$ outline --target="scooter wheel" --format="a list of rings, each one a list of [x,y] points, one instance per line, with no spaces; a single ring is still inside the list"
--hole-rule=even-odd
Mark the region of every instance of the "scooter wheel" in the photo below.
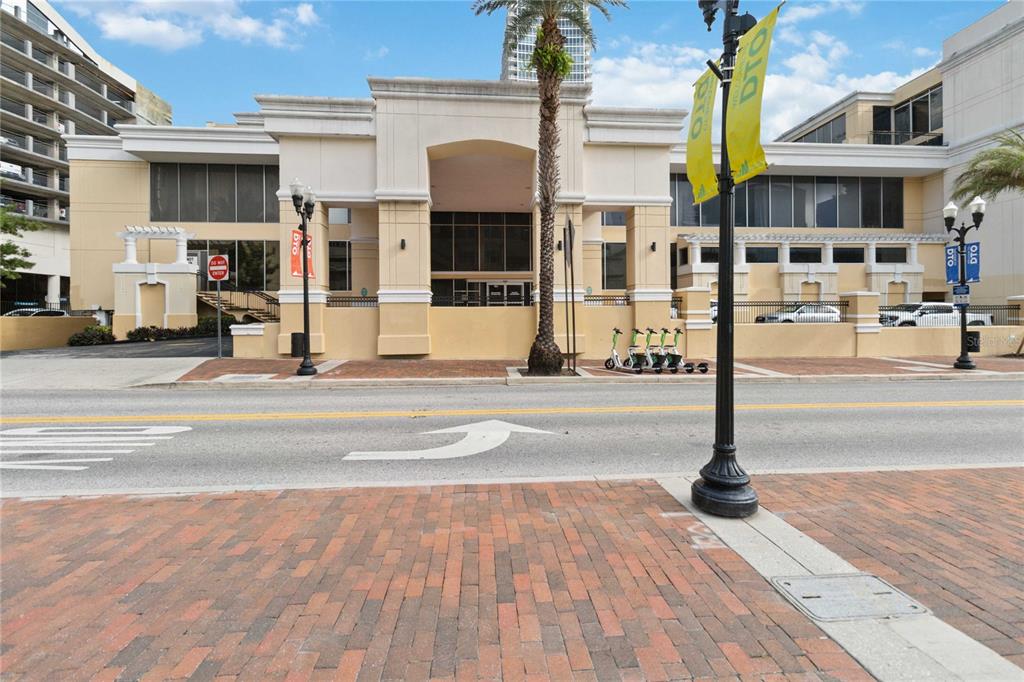
[[[709,369],[707,364],[705,363],[700,363],[700,364],[697,369],[701,372],[699,373],[705,374],[707,373]]]
[[[654,368],[654,372],[657,374],[661,374],[663,370],[662,367],[659,366]]]
[[[605,360],[604,366],[607,370],[611,370],[614,369],[615,365],[614,361],[611,357]]]
[[[686,363],[684,366],[684,371],[688,374],[692,374],[694,371],[694,365],[691,363]]]
[[[678,372],[678,367],[674,366],[670,368],[670,372],[673,374],[677,374]]]
[[[642,374],[643,370],[643,366],[639,366],[634,369],[635,374]]]

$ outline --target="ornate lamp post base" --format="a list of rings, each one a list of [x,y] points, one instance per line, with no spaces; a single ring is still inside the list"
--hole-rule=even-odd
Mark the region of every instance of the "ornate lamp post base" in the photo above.
[[[957,369],[968,370],[972,370],[976,369],[976,364],[969,357],[960,357],[955,361],[954,366]]]
[[[750,478],[737,462],[735,456],[735,447],[728,451],[716,447],[711,461],[700,470],[701,478],[693,483],[691,489],[691,499],[698,508],[713,515],[726,517],[741,518],[750,516],[758,510],[758,495],[750,485]]]
[[[306,358],[300,365],[296,372],[296,375],[301,376],[309,376],[316,375],[317,371],[316,367],[312,364],[313,363]]]

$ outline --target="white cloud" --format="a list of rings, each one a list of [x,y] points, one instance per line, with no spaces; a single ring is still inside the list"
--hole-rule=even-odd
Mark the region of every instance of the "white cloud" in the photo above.
[[[816,3],[792,2],[779,14],[778,24],[784,26],[791,26],[800,22],[816,18],[822,15],[839,11],[844,11],[853,16],[859,15],[864,8],[864,3],[847,0],[829,0],[825,2]]]
[[[890,71],[854,76],[842,73],[842,62],[850,53],[849,47],[835,37],[820,31],[804,31],[804,49],[770,65],[765,87],[762,122],[762,140],[771,140],[813,114],[854,91],[889,91],[925,71],[921,68],[904,74]],[[705,69],[704,61],[719,55],[688,46],[651,43],[633,44],[626,56],[598,58],[593,65],[594,103],[615,106],[691,108],[693,84]],[[720,113],[719,103],[716,107],[716,118]]]
[[[390,51],[388,47],[382,45],[377,48],[366,50],[364,54],[364,60],[372,60],[381,59],[387,56]]]
[[[914,56],[926,58],[936,56],[937,54],[936,50],[930,48],[922,47],[914,47],[911,51]]]
[[[144,45],[167,51],[171,51],[199,44],[209,33],[225,40],[251,44],[263,44],[273,47],[292,47],[298,43],[289,36],[295,25],[310,26],[317,23],[319,19],[312,4],[306,2],[278,9],[271,18],[265,19],[250,15],[243,10],[240,0],[138,0],[128,3],[103,1],[88,3],[77,2],[70,5],[76,14],[93,20],[106,38]]]

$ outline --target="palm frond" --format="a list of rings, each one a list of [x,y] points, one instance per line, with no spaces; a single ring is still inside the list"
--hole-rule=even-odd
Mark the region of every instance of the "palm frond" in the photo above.
[[[1024,193],[1024,135],[1015,130],[1008,130],[994,137],[997,146],[981,151],[972,158],[964,172],[957,177],[952,197],[954,201],[961,202],[979,196],[991,199],[1006,191],[1016,191]]]

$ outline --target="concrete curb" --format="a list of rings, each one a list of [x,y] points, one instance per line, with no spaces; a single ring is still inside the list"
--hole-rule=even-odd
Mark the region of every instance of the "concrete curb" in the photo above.
[[[714,384],[715,376],[693,375],[680,376],[648,375],[629,376],[552,377],[497,377],[361,379],[321,379],[300,382],[287,380],[226,382],[212,380],[159,382],[136,384],[129,388],[210,390],[243,388],[258,389],[292,389],[323,390],[353,388],[426,387],[500,385],[510,386],[572,384],[652,384],[661,383],[685,385],[690,384]],[[1021,381],[1024,377],[1024,371],[986,374],[925,374],[903,375],[874,374],[856,375],[754,376],[736,376],[736,383],[783,384],[846,383],[863,383],[885,381],[903,382],[932,381]]]

